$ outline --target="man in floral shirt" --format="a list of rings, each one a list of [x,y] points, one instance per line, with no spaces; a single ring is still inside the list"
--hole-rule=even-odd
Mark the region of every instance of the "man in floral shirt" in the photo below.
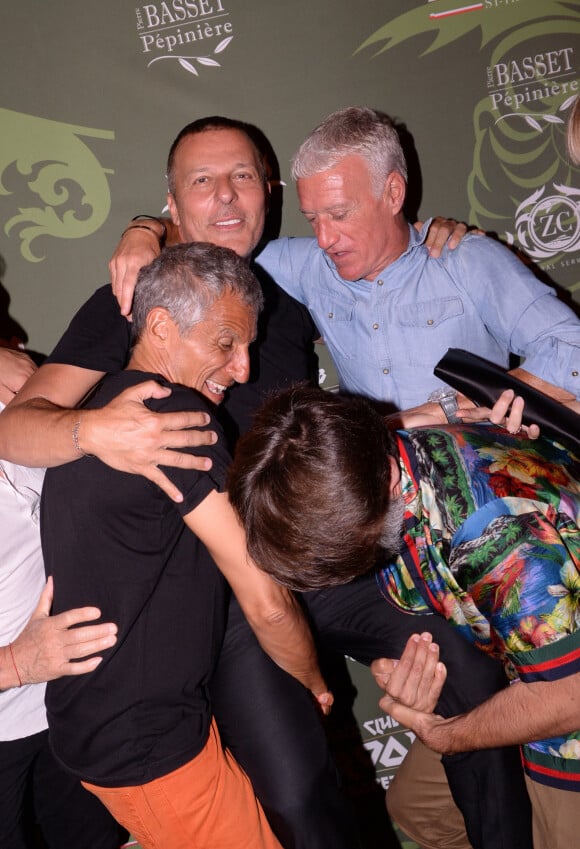
[[[502,691],[472,711],[450,719],[405,707],[388,678],[394,667],[387,660],[374,671],[385,673],[386,696],[381,703],[394,717],[412,728],[430,748],[447,754],[520,742],[534,814],[534,843],[537,849],[566,849],[577,844],[577,819],[580,767],[580,461],[560,444],[544,438],[536,440],[492,426],[463,424],[403,431],[385,448],[383,421],[361,401],[297,390],[275,399],[258,419],[254,433],[239,447],[229,493],[249,532],[251,553],[283,582],[306,589],[346,582],[371,567],[380,547],[401,552],[376,574],[386,600],[411,613],[439,613],[481,649],[502,658],[517,684]],[[368,472],[372,468],[389,469],[388,481]],[[253,529],[260,525],[260,540],[252,551]],[[303,559],[290,546],[293,539],[300,539]],[[271,535],[264,537],[264,526],[277,519]],[[365,420],[362,430],[353,428],[353,418]],[[426,679],[421,696],[429,689],[431,679]],[[397,683],[406,685],[399,668]]]

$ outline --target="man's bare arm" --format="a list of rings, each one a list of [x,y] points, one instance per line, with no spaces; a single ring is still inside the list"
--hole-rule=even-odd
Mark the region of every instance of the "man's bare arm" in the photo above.
[[[503,391],[492,408],[475,406],[466,396],[458,395],[458,410],[456,415],[464,422],[469,424],[488,421],[504,428],[513,434],[525,429],[529,438],[537,439],[541,431],[535,423],[524,427],[522,420],[525,404],[524,400],[509,389]],[[387,416],[386,420],[390,428],[408,428],[430,426],[438,426],[442,424],[447,424],[447,419],[439,403],[427,402],[425,404]]]
[[[316,698],[323,710],[329,710],[333,701],[318,667],[317,655],[310,629],[302,611],[294,595],[276,583],[256,566],[247,553],[245,536],[226,494],[213,491],[185,519],[188,526],[204,543],[232,588],[260,644],[276,663],[299,680]]]
[[[160,245],[163,237],[166,245],[179,244],[182,240],[178,228],[170,218],[160,218],[158,227],[152,220],[130,222],[123,234],[109,263],[110,276],[113,292],[119,303],[122,315],[130,316],[132,308],[133,294],[137,278],[140,268],[152,262],[159,254],[161,249]]]
[[[143,475],[158,485],[176,502],[183,498],[175,486],[157,466],[174,465],[202,470],[211,468],[211,459],[178,451],[183,448],[213,444],[217,438],[215,432],[194,430],[209,423],[209,415],[197,412],[154,413],[145,406],[145,399],[166,397],[172,391],[150,380],[126,390],[101,409],[73,410],[104,374],[99,372],[63,364],[45,364],[39,369],[0,415],[0,456],[13,462],[30,466],[53,466],[78,459],[84,454],[93,454],[107,464],[119,470]]]
[[[468,713],[445,719],[427,710],[416,709],[412,706],[434,697],[433,680],[428,674],[421,677],[421,663],[426,664],[430,661],[425,654],[416,653],[412,661],[415,665],[414,680],[418,683],[414,690],[414,698],[407,697],[397,676],[405,671],[397,667],[393,670],[390,661],[375,661],[372,668],[376,681],[387,692],[380,702],[381,708],[415,732],[426,745],[438,752],[448,754],[498,746],[520,744],[566,734],[578,730],[580,711],[580,672],[559,680],[546,682],[516,683],[499,692]],[[402,656],[401,661],[408,650],[408,646]]]
[[[0,691],[23,685],[48,681],[67,675],[78,675],[93,671],[100,664],[102,656],[92,656],[115,645],[117,629],[114,623],[83,624],[90,622],[95,623],[101,616],[100,609],[92,607],[78,608],[54,616],[50,615],[53,593],[53,578],[49,578],[37,606],[25,628],[10,645],[0,647]]]

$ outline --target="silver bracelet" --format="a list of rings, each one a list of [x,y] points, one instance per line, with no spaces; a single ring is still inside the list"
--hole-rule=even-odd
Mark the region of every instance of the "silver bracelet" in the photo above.
[[[78,417],[80,418],[73,424],[72,432],[72,436],[73,444],[77,452],[83,456],[87,456],[80,446],[79,441],[79,431],[81,423],[82,417]]]

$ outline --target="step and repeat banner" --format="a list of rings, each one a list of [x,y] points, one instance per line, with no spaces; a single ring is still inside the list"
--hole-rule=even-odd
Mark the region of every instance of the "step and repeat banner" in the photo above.
[[[524,251],[546,278],[580,301],[580,173],[566,158],[566,121],[580,86],[580,3],[576,0],[359,0],[154,0],[145,4],[118,0],[81,3],[76,0],[22,0],[4,5],[1,31],[3,68],[0,104],[0,250],[2,337],[4,344],[22,340],[34,351],[49,352],[77,308],[96,287],[107,280],[107,261],[128,219],[139,212],[158,213],[165,207],[165,158],[173,138],[184,124],[210,113],[240,118],[259,126],[272,146],[278,170],[275,196],[282,206],[272,227],[286,234],[307,235],[308,227],[298,212],[288,161],[305,134],[329,112],[350,104],[367,104],[391,114],[404,129],[411,170],[409,214],[421,218],[439,213],[476,224]],[[409,741],[405,732],[395,736],[376,706],[378,694],[370,683],[357,708],[366,745],[384,787]],[[326,387],[335,382],[331,363],[323,356],[322,373]]]

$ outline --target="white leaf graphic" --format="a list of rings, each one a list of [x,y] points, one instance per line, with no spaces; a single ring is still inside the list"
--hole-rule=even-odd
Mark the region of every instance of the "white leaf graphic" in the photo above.
[[[560,111],[565,111],[576,99],[577,95],[573,95],[568,98],[560,105],[559,110]]]
[[[550,123],[556,123],[563,124],[564,120],[556,116],[549,114],[547,114],[543,116],[546,121]]]
[[[230,36],[220,42],[216,47],[213,54],[217,54],[221,52],[226,49],[226,48],[233,38],[233,36]]]
[[[180,65],[186,70],[194,75],[198,76],[199,74],[196,68],[189,62],[186,59],[180,58],[178,60]]]
[[[535,129],[541,132],[541,126],[538,121],[537,121],[533,118],[530,116],[526,116],[525,119],[528,124]]]
[[[197,57],[197,62],[202,65],[207,66],[213,66],[220,67],[220,63],[214,60],[207,57]]]

